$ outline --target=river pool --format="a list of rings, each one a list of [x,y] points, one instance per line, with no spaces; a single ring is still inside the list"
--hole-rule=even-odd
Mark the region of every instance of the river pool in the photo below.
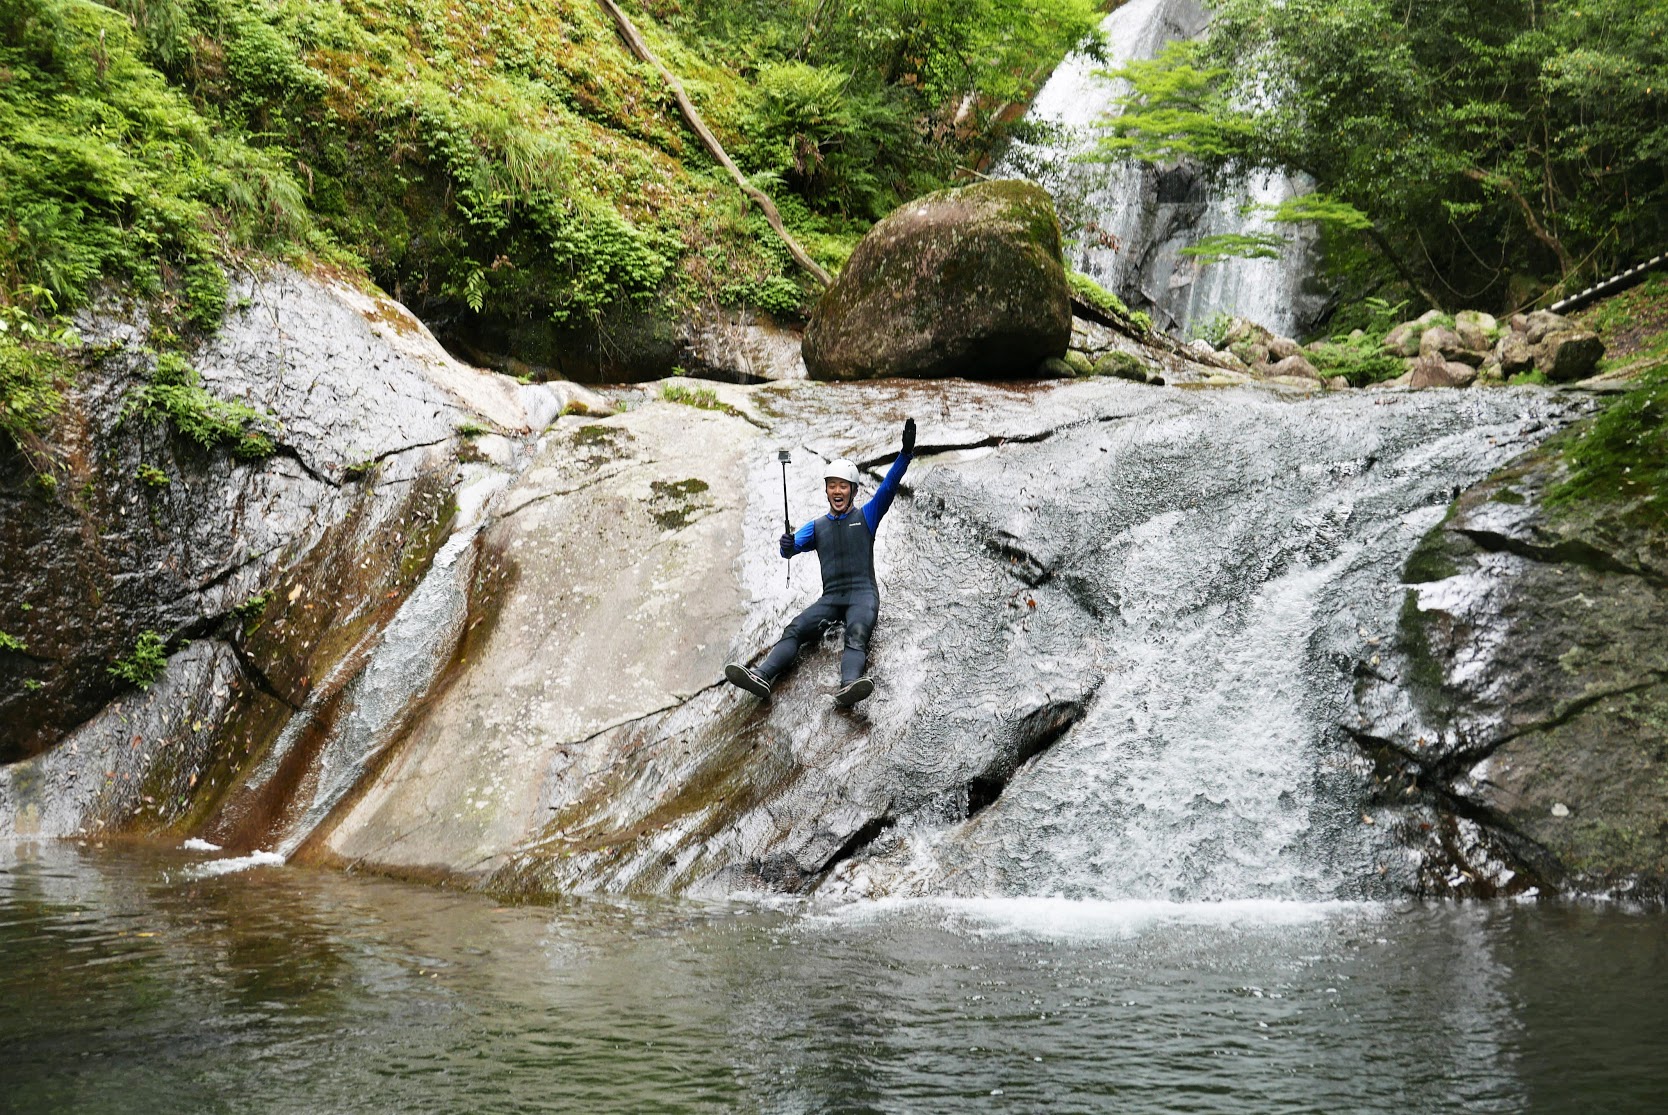
[[[1199,1112],[1660,1111],[1668,1091],[1668,915],[1609,904],[1132,903],[1021,899],[850,905],[644,902],[590,898],[539,906],[504,905],[479,894],[297,867],[262,865],[216,874],[216,853],[115,844],[0,844],[0,1109],[23,1112],[679,1112],[1195,1111]]]

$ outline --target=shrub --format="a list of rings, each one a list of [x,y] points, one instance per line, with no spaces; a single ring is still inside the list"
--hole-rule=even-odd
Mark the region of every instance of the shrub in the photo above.
[[[1378,343],[1371,335],[1364,333],[1355,338],[1343,337],[1316,345],[1306,350],[1304,354],[1323,379],[1342,376],[1353,387],[1362,387],[1396,378],[1406,370],[1401,359],[1383,354]]]
[[[1191,338],[1205,340],[1214,349],[1220,349],[1224,343],[1233,320],[1233,316],[1225,312],[1218,312],[1202,322],[1195,323],[1189,327],[1188,333]]]

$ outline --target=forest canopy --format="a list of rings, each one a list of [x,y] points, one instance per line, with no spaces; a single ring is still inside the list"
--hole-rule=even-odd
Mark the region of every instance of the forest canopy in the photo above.
[[[176,306],[181,325],[212,328],[226,297],[225,264],[243,255],[320,258],[368,275],[430,320],[490,315],[570,322],[594,319],[606,307],[654,298],[679,306],[710,299],[794,313],[815,293],[771,232],[694,140],[658,73],[632,56],[595,0],[0,0],[0,308],[36,315],[71,310],[112,279]],[[817,0],[638,0],[626,5],[655,52],[678,76],[739,166],[774,198],[790,228],[823,267],[837,268],[871,222],[910,196],[954,181],[987,150],[1009,103],[1023,99],[1099,18],[1094,0],[882,0],[864,5]]]
[[[1298,172],[1314,180],[1316,195],[1275,219],[1317,221],[1325,231],[1329,264],[1344,287],[1345,301],[1396,290],[1434,306],[1515,308],[1574,288],[1664,250],[1668,234],[1668,0],[1225,0],[1219,0],[1204,40],[1172,44],[1157,61],[1135,63],[1113,73],[1130,84],[1121,115],[1110,119],[1099,156],[1162,163],[1186,157],[1219,177],[1262,167]]]

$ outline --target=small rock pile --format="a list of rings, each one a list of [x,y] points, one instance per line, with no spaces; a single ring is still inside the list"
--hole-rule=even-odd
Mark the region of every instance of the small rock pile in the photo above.
[[[1503,325],[1491,314],[1470,309],[1450,316],[1434,310],[1392,328],[1376,347],[1379,356],[1402,360],[1403,374],[1384,381],[1381,386],[1456,387],[1502,384],[1523,373],[1538,372],[1554,383],[1572,382],[1593,375],[1605,349],[1599,336],[1570,319],[1546,310],[1514,315]],[[1318,341],[1304,346],[1289,338],[1276,336],[1253,322],[1237,318],[1231,321],[1218,347],[1206,341],[1193,342],[1202,354],[1208,350],[1215,361],[1259,379],[1299,383],[1321,381],[1331,388],[1348,386],[1343,375],[1324,376],[1317,366],[1317,354],[1339,348],[1336,342]],[[1348,340],[1366,358],[1372,351],[1358,330]]]

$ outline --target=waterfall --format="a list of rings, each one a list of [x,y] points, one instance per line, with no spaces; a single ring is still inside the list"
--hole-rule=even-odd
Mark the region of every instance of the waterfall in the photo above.
[[[1402,564],[1417,539],[1440,521],[1454,489],[1497,468],[1562,420],[1559,401],[1534,392],[1366,394],[1296,403],[1253,392],[1175,398],[1127,419],[1061,430],[1045,442],[933,472],[920,483],[914,507],[944,507],[898,531],[902,570],[882,584],[894,602],[889,637],[916,643],[877,666],[898,690],[916,689],[915,716],[932,724],[900,762],[907,785],[1008,710],[1028,708],[1026,692],[1083,693],[1082,713],[1056,741],[1019,767],[988,806],[969,801],[948,826],[929,809],[900,822],[888,848],[839,872],[831,894],[1180,900],[1337,898],[1392,892],[1408,861],[1363,802],[1366,767],[1344,733],[1355,670],[1374,670],[1396,643]],[[1005,631],[989,615],[989,588],[955,599],[944,570],[976,584],[981,528],[1004,533],[1007,551],[1035,558],[1024,618]],[[976,725],[957,720],[963,704],[983,710]],[[1094,671],[1093,689],[1073,679],[1072,671]]]
[[[1246,317],[1283,336],[1300,335],[1323,309],[1325,297],[1309,289],[1313,235],[1300,231],[1278,259],[1232,260],[1207,265],[1181,254],[1180,250],[1210,234],[1275,232],[1265,215],[1245,207],[1276,204],[1302,191],[1302,182],[1280,174],[1252,174],[1234,191],[1216,192],[1186,165],[1162,167],[1078,161],[1095,146],[1097,123],[1129,85],[1096,76],[1096,71],[1155,56],[1167,42],[1200,35],[1209,19],[1199,0],[1131,0],[1107,16],[1100,27],[1109,46],[1105,63],[1081,51],[1066,58],[1036,97],[1026,117],[1051,138],[1044,142],[1014,142],[998,163],[996,174],[1034,179],[1052,192],[1067,232],[1069,264],[1116,293],[1134,309],[1148,309],[1158,326],[1183,334],[1222,313]]]

